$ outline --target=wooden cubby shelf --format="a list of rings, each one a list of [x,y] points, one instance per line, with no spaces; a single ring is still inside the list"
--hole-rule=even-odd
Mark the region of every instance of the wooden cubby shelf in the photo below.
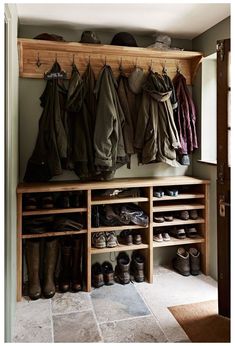
[[[121,244],[115,247],[109,248],[103,248],[101,249],[92,247],[91,250],[91,254],[99,254],[112,252],[129,251],[144,249],[146,249],[150,246],[148,244],[132,245],[123,245]]]
[[[172,221],[167,222],[165,221],[161,223],[159,223],[153,222],[153,227],[172,227],[180,225],[185,226],[183,225],[198,224],[202,224],[206,222],[205,219],[201,218],[197,218],[196,220],[189,219],[187,220],[183,220],[174,218],[174,220]]]
[[[33,238],[43,238],[55,236],[69,236],[82,234],[85,241],[85,256],[86,270],[84,280],[86,283],[85,287],[87,291],[91,291],[91,277],[92,255],[112,252],[141,250],[145,257],[145,265],[146,281],[152,284],[153,278],[153,266],[154,248],[160,247],[177,246],[192,244],[198,248],[201,253],[201,269],[204,274],[208,274],[208,197],[209,181],[185,176],[175,176],[173,177],[137,178],[124,178],[98,182],[61,181],[42,183],[19,183],[17,190],[17,269],[17,301],[21,300],[22,296],[23,280],[23,243]],[[96,228],[92,226],[92,207],[95,205],[119,203],[128,203],[131,202],[137,202],[149,217],[149,223],[147,227],[132,224],[119,226],[103,226]],[[23,218],[35,215],[77,213],[83,212],[83,218],[86,218],[84,229],[77,231],[49,232],[41,234],[23,234]],[[64,191],[83,191],[84,198],[85,202],[82,208],[77,208],[23,211],[23,202],[24,194],[29,193],[37,194],[59,192]],[[100,249],[92,247],[92,234],[95,232],[123,231],[121,230],[140,230],[144,244],[130,246],[120,244],[114,248],[106,248]],[[154,228],[165,227],[173,227],[178,225],[183,227],[189,225],[197,225],[197,229],[199,236],[195,239],[188,238],[181,240],[175,238],[170,240],[159,243],[153,241],[153,236]],[[195,220],[190,219],[188,220],[175,219],[171,222],[157,223],[153,221],[154,213],[162,212],[162,214],[182,210],[190,210],[198,208],[200,217]],[[113,198],[109,200],[102,197],[98,199],[93,194],[96,190],[115,189],[120,188],[140,188],[143,197],[139,197]],[[187,187],[187,193],[182,193],[175,197],[165,196],[161,198],[157,198],[153,197],[153,190],[160,187],[164,188],[168,186],[183,188]],[[192,199],[200,199],[200,200],[192,202]],[[163,202],[158,204],[156,201]]]
[[[75,235],[76,234],[86,234],[87,232],[88,231],[83,229],[79,231],[72,231],[54,232],[50,232],[39,234],[22,234],[21,237],[23,239],[40,238],[50,237],[55,236]]]
[[[67,208],[65,209],[54,209],[42,210],[24,211],[22,213],[23,216],[43,215],[52,214],[60,214],[71,213],[86,212],[87,210],[87,208]]]
[[[181,246],[189,244],[193,244],[204,243],[205,241],[205,239],[203,238],[198,236],[198,237],[193,239],[189,238],[182,239],[178,239],[171,237],[171,240],[167,241],[157,242],[154,241],[153,243],[153,247],[159,247],[176,246]]]

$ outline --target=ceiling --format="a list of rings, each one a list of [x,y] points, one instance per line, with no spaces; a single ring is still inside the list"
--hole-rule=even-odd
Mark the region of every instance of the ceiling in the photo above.
[[[129,4],[121,3],[97,4],[99,3],[88,4],[75,3],[69,4],[58,3],[54,4],[47,4],[43,3],[39,4],[21,4],[17,3],[17,8],[20,24],[33,25],[57,25],[64,26],[75,29],[85,29],[119,31],[128,31],[140,33],[164,33],[176,38],[192,39],[224,19],[230,15],[230,4],[222,3],[183,3],[179,4],[173,3],[172,4],[166,3],[162,4],[156,3],[135,3]]]

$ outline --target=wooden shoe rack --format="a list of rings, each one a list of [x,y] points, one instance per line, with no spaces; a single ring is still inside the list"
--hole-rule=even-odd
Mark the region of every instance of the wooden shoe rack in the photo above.
[[[126,251],[139,249],[144,254],[146,261],[146,279],[150,284],[153,279],[153,253],[155,247],[182,246],[192,244],[198,248],[201,253],[202,261],[201,268],[203,273],[208,275],[208,193],[209,181],[185,176],[175,176],[173,177],[139,178],[117,179],[110,181],[82,183],[77,181],[38,183],[22,183],[18,185],[17,192],[18,209],[17,244],[17,301],[21,300],[22,296],[23,274],[23,243],[24,239],[58,236],[58,237],[76,234],[83,234],[86,240],[86,274],[84,280],[86,284],[86,291],[91,291],[91,255],[112,252]],[[103,226],[96,228],[92,226],[92,217],[91,219],[92,206],[119,203],[131,203],[137,203],[146,213],[149,217],[149,224],[146,228],[136,225],[114,226],[116,227]],[[23,227],[23,218],[34,215],[40,215],[74,213],[84,213],[86,219],[86,223],[83,229],[79,231],[50,232],[41,234],[25,234]],[[34,194],[69,192],[75,192],[82,191],[85,197],[84,204],[80,208],[54,209],[49,210],[45,209],[29,211],[23,210],[23,200],[24,194]],[[105,248],[101,249],[93,248],[91,244],[91,239],[93,232],[110,231],[114,231],[119,232],[126,229],[137,229],[141,232],[143,243],[139,245],[119,245],[114,248]],[[198,237],[193,239],[187,238],[181,240],[171,237],[171,241],[153,242],[153,232],[156,227],[161,227],[164,229],[175,226],[180,226],[184,227],[186,225],[195,225],[198,231]],[[135,187],[139,188],[141,192],[140,197],[113,198],[97,198],[94,192],[97,190],[102,190],[118,188],[133,188]],[[178,219],[177,215],[172,222],[155,223],[153,220],[154,214],[175,213],[185,210],[194,210],[197,209],[199,217],[195,220],[190,219],[186,220]],[[175,187],[179,190],[178,196],[173,197],[164,195],[160,198],[153,196],[153,190],[158,187],[166,188]]]

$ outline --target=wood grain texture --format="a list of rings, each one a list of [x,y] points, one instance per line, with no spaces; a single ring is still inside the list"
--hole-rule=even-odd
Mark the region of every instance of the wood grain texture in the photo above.
[[[161,72],[165,63],[168,75],[173,78],[176,72],[176,67],[178,63],[180,68],[186,79],[187,84],[191,85],[202,57],[202,53],[190,51],[158,51],[153,49],[134,47],[129,47],[95,44],[88,44],[72,42],[58,42],[30,39],[18,39],[20,73],[20,77],[27,78],[43,78],[45,72],[51,68],[56,57],[62,69],[67,72],[68,78],[70,78],[72,61],[74,61],[78,68],[81,74],[84,72],[89,60],[97,77],[105,62],[112,67],[113,72],[116,78],[119,74],[120,61],[124,69],[128,75],[136,65],[147,71],[151,65],[154,71]],[[42,66],[35,65],[39,57]]]
[[[189,238],[181,239],[177,239],[173,237],[170,238],[172,239],[168,241],[156,242],[154,240],[153,244],[153,247],[161,247],[176,246],[180,246],[190,244],[194,244],[205,243],[205,239],[202,237],[198,236],[198,237],[193,239]]]

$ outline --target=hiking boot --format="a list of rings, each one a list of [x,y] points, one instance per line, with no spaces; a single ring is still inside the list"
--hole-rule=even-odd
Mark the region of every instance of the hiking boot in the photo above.
[[[115,280],[121,284],[129,284],[130,280],[130,259],[127,253],[123,252],[120,252],[118,255],[117,260],[117,264],[115,268]]]
[[[110,248],[115,247],[118,245],[116,233],[113,231],[109,231],[111,232],[105,232],[106,242],[106,247]]]
[[[92,235],[92,245],[96,248],[102,248],[106,247],[106,237],[104,232],[97,232]]]
[[[102,265],[102,269],[103,277],[105,285],[113,285],[114,283],[114,271],[111,263],[107,261],[104,261]]]
[[[58,254],[58,240],[56,239],[48,240],[46,240],[45,244],[44,265],[43,282],[44,280],[43,287],[43,293],[45,298],[50,298],[54,296],[55,292],[55,286],[54,277]]]
[[[176,228],[171,229],[170,231],[170,235],[176,238],[181,239],[185,239],[186,237],[186,233],[184,229],[183,228],[179,228],[179,229],[175,227]]]
[[[184,248],[180,247],[177,251],[176,256],[173,260],[173,265],[174,269],[182,275],[185,276],[189,276],[190,274],[190,269],[189,254]]]
[[[133,243],[137,245],[143,244],[142,243],[142,238],[141,234],[134,233],[133,236]]]
[[[41,294],[41,288],[39,275],[40,261],[40,241],[38,240],[26,240],[26,259],[28,276],[29,286],[28,293],[29,297],[33,300],[40,298]]]
[[[189,249],[190,267],[190,271],[192,275],[199,275],[200,273],[200,252],[195,248],[191,248]]]
[[[198,214],[197,210],[190,210],[189,215],[190,215],[190,219],[196,220],[198,218]]]
[[[93,264],[92,267],[91,272],[92,270],[92,283],[93,287],[98,288],[104,285],[104,279],[102,270],[102,266],[97,262]]]
[[[133,251],[132,255],[132,259],[130,267],[131,274],[133,275],[136,282],[143,282],[144,280],[144,265],[145,259],[143,255],[137,251]]]
[[[122,244],[129,245],[133,245],[133,236],[131,231],[129,230],[124,230],[120,233],[119,238],[120,236],[120,241]]]

